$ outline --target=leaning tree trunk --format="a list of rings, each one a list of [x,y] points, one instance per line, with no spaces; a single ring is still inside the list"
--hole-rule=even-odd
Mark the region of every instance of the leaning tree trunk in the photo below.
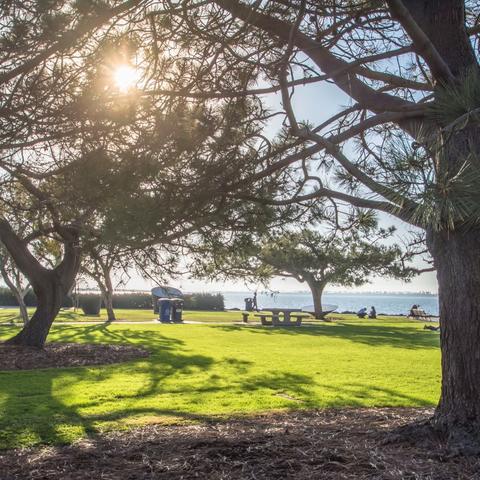
[[[442,378],[441,397],[434,418],[434,425],[448,434],[450,444],[462,451],[480,452],[480,234],[480,230],[476,229],[469,232],[452,232],[429,234],[429,247],[435,259],[439,289],[440,315],[440,337],[442,356]]]
[[[312,294],[314,305],[314,314],[316,319],[320,319],[325,320],[325,314],[323,310],[322,303],[322,297],[324,289],[326,285],[325,283],[312,280],[307,281]]]
[[[48,269],[41,265],[28,249],[26,244],[14,231],[9,223],[5,219],[0,219],[0,239],[7,249],[17,266],[27,278],[37,297],[37,309],[30,320],[19,333],[6,342],[11,344],[41,348],[43,347],[52,324],[61,307],[63,298],[69,291],[74,281],[80,266],[80,249],[78,243],[79,233],[77,228],[71,226],[57,227],[58,233],[62,236],[64,249],[63,259],[55,269]]]
[[[64,296],[65,290],[58,278],[55,278],[54,272],[49,272],[50,274],[43,284],[33,288],[37,299],[37,307],[35,312],[30,320],[18,334],[6,342],[12,344],[42,348],[45,342],[52,324],[60,310]]]

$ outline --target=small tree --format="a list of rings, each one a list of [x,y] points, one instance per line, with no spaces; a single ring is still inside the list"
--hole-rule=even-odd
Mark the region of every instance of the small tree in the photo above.
[[[27,308],[25,301],[25,297],[30,288],[30,283],[16,266],[12,259],[5,249],[1,248],[0,251],[0,273],[5,283],[15,297],[18,303],[21,317],[24,325],[28,324],[29,318]]]
[[[357,231],[351,231],[341,235],[331,234],[324,234],[314,230],[304,229],[299,231],[288,231],[279,236],[273,238],[261,246],[257,255],[259,261],[271,267],[271,275],[286,276],[292,277],[301,282],[307,283],[312,294],[314,304],[315,318],[320,319],[325,316],[322,305],[322,294],[327,284],[343,286],[359,286],[367,283],[372,275],[387,276],[398,278],[409,278],[414,272],[413,268],[404,268],[402,250],[397,246],[388,246],[381,244],[379,240],[388,236],[390,232],[382,231],[375,232],[371,231],[366,235],[362,235]]]
[[[105,249],[91,247],[87,249],[86,254],[82,262],[81,268],[81,272],[87,275],[93,279],[100,290],[104,305],[107,312],[107,321],[110,322],[117,320],[113,306],[113,302],[114,288],[112,278],[112,273],[117,269],[122,259],[120,253],[117,248]]]
[[[107,322],[116,321],[113,298],[115,289],[114,284],[121,285],[129,278],[131,270],[135,270],[138,274],[159,284],[163,283],[166,276],[171,277],[177,274],[175,268],[179,257],[169,250],[173,248],[166,244],[162,247],[154,246],[146,246],[134,248],[127,248],[116,245],[97,245],[89,244],[85,249],[80,272],[94,280],[100,290],[104,306],[107,312]]]

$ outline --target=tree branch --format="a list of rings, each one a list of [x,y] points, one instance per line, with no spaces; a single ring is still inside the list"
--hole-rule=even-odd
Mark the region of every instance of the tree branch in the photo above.
[[[347,62],[335,56],[319,42],[298,31],[295,37],[295,46],[300,49],[308,56],[327,74],[335,81],[336,85],[351,97],[372,111],[378,113],[403,110],[413,103],[385,93],[378,92],[361,81],[353,73],[335,73],[349,67]],[[288,43],[291,24],[268,15],[258,12],[236,0],[214,0],[218,5],[246,23],[271,33]]]
[[[393,17],[397,19],[412,40],[417,53],[423,57],[429,66],[432,73],[435,78],[443,83],[453,83],[455,79],[450,69],[438,52],[433,44],[425,33],[415,21],[408,10],[404,5],[401,0],[387,0],[390,9]]]

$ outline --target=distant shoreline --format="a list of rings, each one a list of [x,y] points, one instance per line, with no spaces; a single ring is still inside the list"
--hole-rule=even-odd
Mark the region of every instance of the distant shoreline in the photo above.
[[[382,291],[384,292],[377,291],[367,292],[331,291],[325,290],[324,295],[347,295],[351,296],[355,295],[364,296],[411,296],[434,297],[438,297],[438,293],[426,292],[392,292]],[[311,291],[272,291],[259,289],[258,293],[270,295],[310,295]],[[239,294],[252,295],[253,291],[235,291],[214,291],[215,293],[226,294]]]

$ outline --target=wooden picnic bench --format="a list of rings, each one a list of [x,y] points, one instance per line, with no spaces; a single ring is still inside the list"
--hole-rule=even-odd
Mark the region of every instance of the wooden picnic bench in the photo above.
[[[259,317],[262,325],[285,326],[300,326],[304,318],[310,318],[310,315],[306,315],[305,313],[299,312],[297,313],[291,313],[288,318],[281,321],[278,314],[272,313],[273,314],[258,313],[253,316]],[[291,320],[294,319],[294,322]],[[272,319],[270,320],[266,319]]]

